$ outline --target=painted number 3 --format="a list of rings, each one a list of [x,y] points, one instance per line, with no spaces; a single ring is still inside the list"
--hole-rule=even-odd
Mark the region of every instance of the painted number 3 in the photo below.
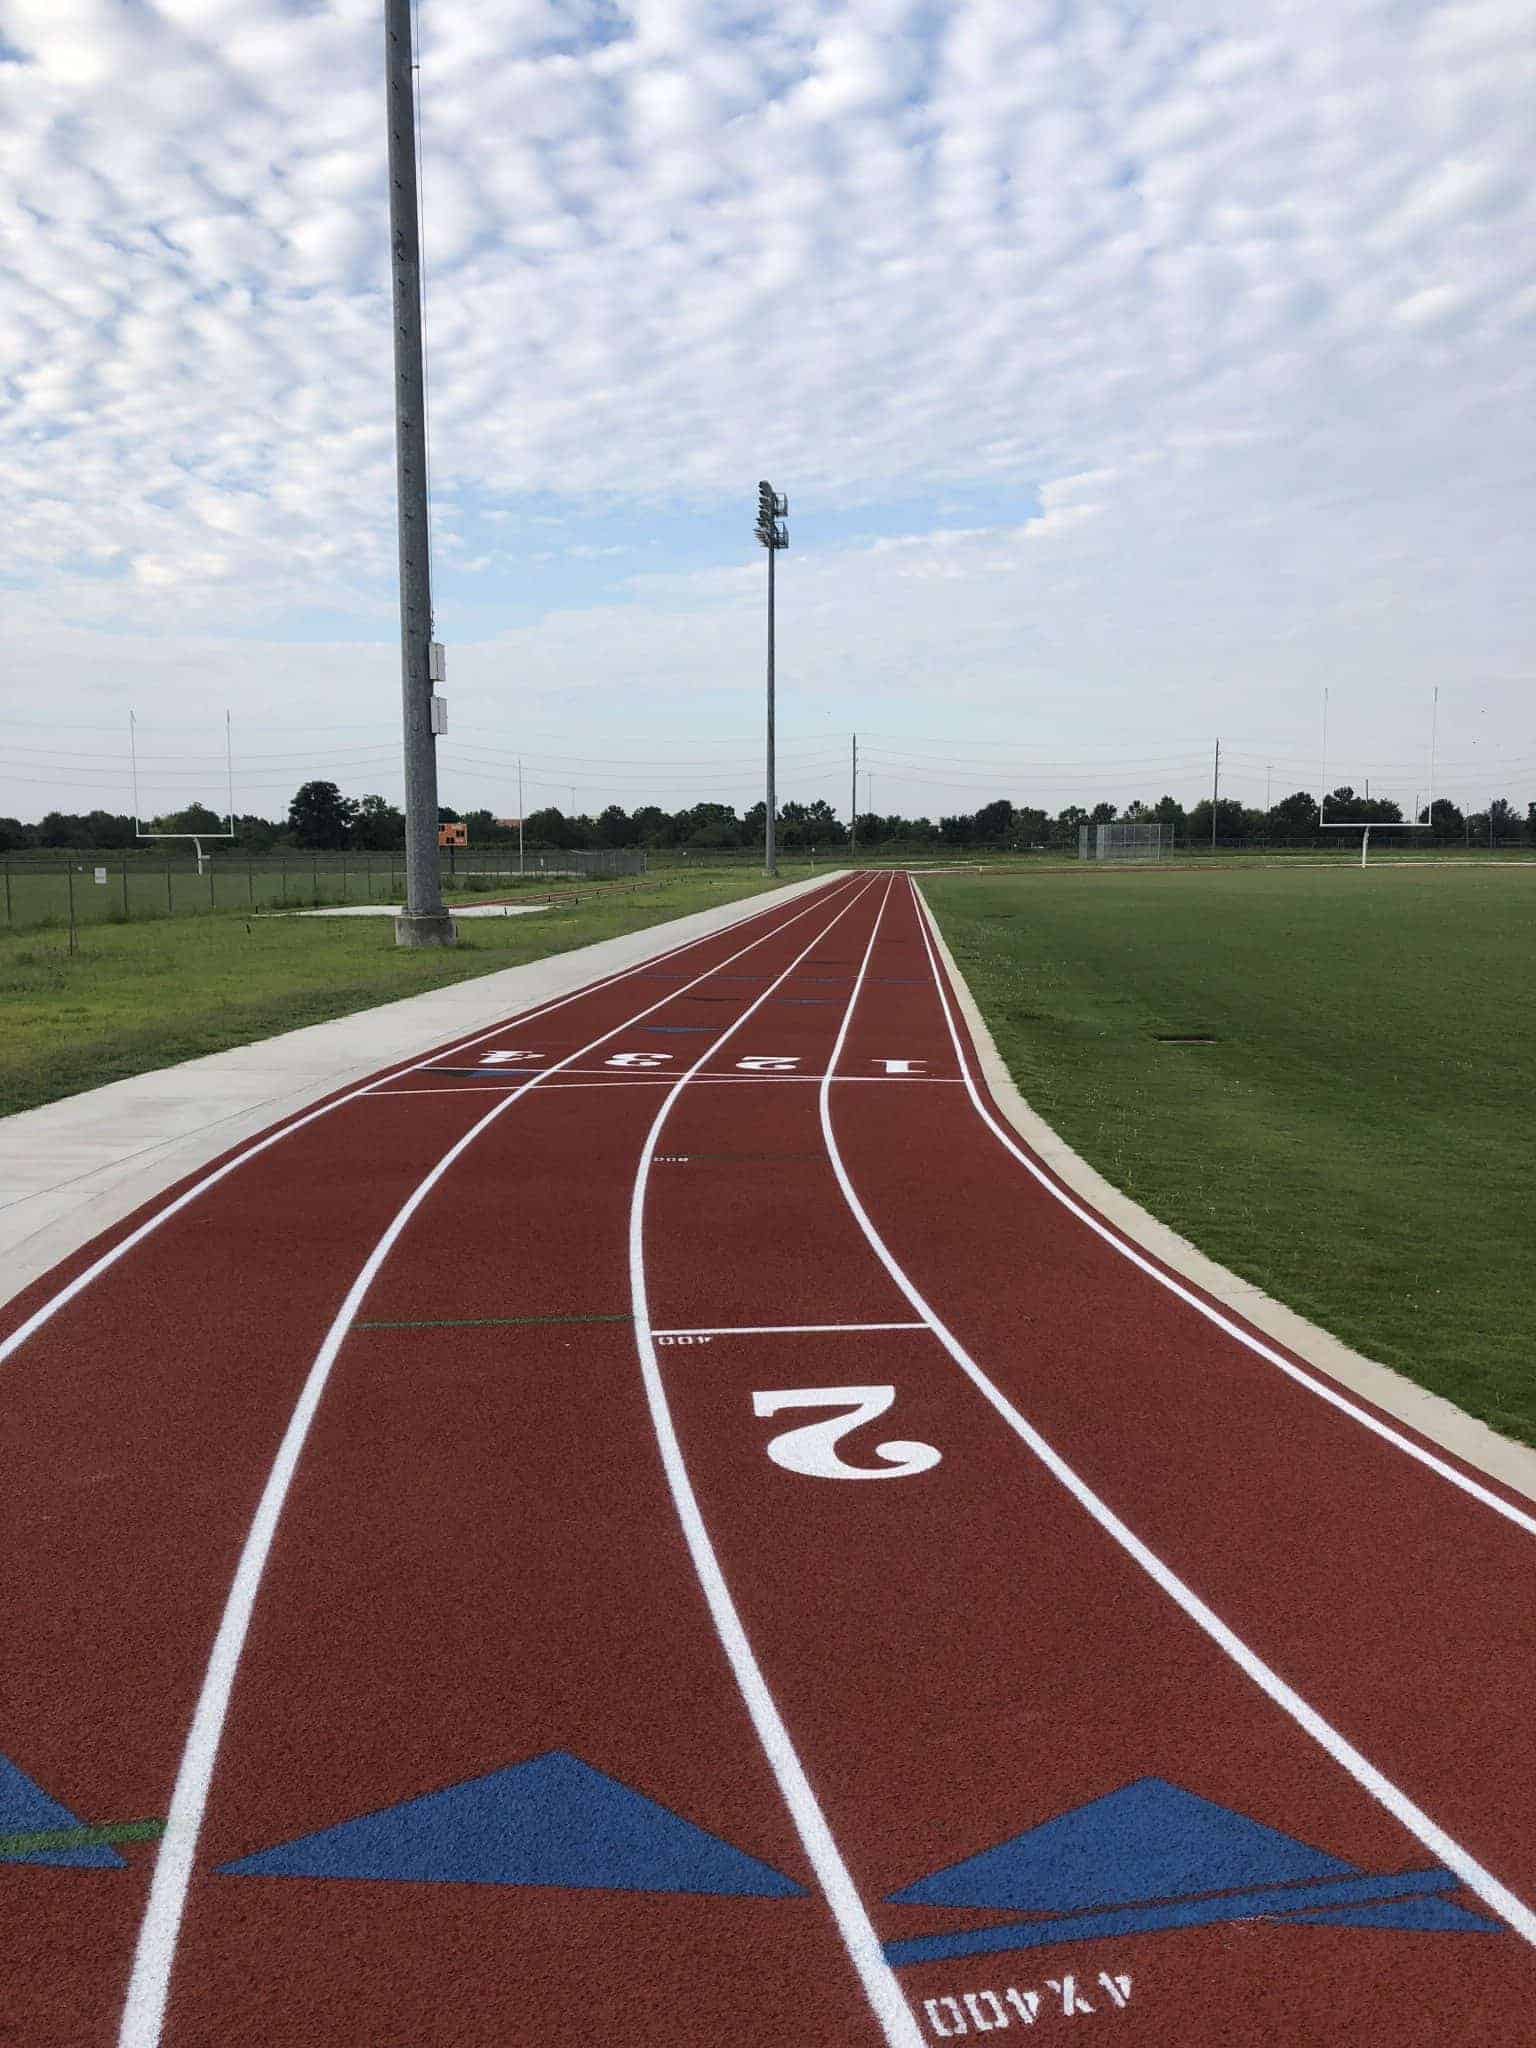
[[[786,1409],[821,1408],[845,1411],[773,1436],[766,1446],[768,1457],[786,1470],[812,1477],[851,1480],[876,1480],[915,1476],[939,1464],[942,1452],[929,1443],[893,1439],[873,1445],[874,1455],[886,1462],[878,1466],[849,1464],[839,1455],[838,1442],[852,1431],[883,1416],[895,1402],[895,1387],[888,1385],[807,1388],[756,1392],[753,1396],[754,1414],[765,1418]]]

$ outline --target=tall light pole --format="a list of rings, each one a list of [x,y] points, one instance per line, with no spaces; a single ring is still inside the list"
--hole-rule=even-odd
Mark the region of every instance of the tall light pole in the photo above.
[[[410,0],[385,0],[387,121],[391,227],[402,673],[406,892],[404,911],[396,920],[396,944],[409,947],[453,945],[458,935],[442,899],[437,842],[438,802],[433,683],[441,673],[440,653],[434,649],[429,544],[420,259]]]
[[[756,535],[768,552],[767,662],[765,854],[765,875],[776,876],[775,703],[775,553],[789,545],[787,526],[781,524],[788,512],[788,498],[776,494],[769,481],[760,481]]]

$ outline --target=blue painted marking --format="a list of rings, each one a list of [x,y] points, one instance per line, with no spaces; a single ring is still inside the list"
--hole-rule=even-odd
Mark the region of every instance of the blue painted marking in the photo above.
[[[40,1787],[5,1756],[0,1753],[0,1835],[61,1831],[86,1826],[76,1815],[42,1791]],[[125,1869],[125,1860],[106,1844],[66,1849],[59,1848],[0,1856],[0,1862],[34,1865],[106,1869]]]
[[[1328,1919],[1348,1924],[1446,1930],[1501,1931],[1496,1923],[1462,1911],[1446,1900],[1399,1898],[1381,1905],[1381,1893],[1436,1892],[1454,1888],[1460,1882],[1451,1871],[1431,1870],[1383,1877],[1369,1875],[1317,1883],[1303,1888],[1265,1887],[1223,1897],[1105,1910],[892,1942],[883,1949],[888,1962],[897,1967],[1050,1946],[1093,1938],[1136,1934],[1254,1919],[1289,1921]],[[1312,1910],[1299,1911],[1304,1901]]]
[[[892,1903],[1057,1912],[1357,1873],[1357,1867],[1160,1779],[1148,1777],[1074,1809],[890,1895]]]
[[[1498,1933],[1504,1931],[1497,1921],[1472,1912],[1445,1898],[1424,1897],[1413,1899],[1390,1899],[1374,1905],[1326,1907],[1282,1916],[1287,1922],[1395,1929],[1405,1931]]]
[[[606,1890],[781,1898],[804,1896],[803,1886],[563,1750],[552,1751],[528,1761],[296,1839],[223,1866],[221,1874],[594,1888]]]

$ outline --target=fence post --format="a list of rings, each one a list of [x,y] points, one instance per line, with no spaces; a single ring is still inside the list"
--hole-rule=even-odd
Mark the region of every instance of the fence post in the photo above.
[[[6,908],[6,920],[9,927],[13,921],[11,873],[11,864],[8,857],[4,864]]]
[[[75,895],[73,877],[75,864],[71,860],[66,862],[66,875],[68,890],[69,937],[68,950],[72,955],[77,949],[77,941]]]
[[[280,864],[280,888],[281,894],[280,898],[282,905],[286,907],[287,896],[286,889],[286,858],[283,857]]]
[[[254,865],[253,858],[248,855],[247,871],[248,887],[248,903],[250,908],[254,909],[255,900],[254,891]]]
[[[216,910],[215,883],[215,856],[210,855],[208,860],[209,904],[210,911]]]
[[[167,898],[167,912],[168,916],[174,915],[171,857],[168,852],[166,858],[165,874]]]
[[[128,856],[125,848],[122,856],[121,865],[121,885],[123,916],[126,922],[131,916],[129,896],[128,865]]]
[[[319,899],[318,858],[316,854],[312,859],[312,894],[314,902],[318,905]]]

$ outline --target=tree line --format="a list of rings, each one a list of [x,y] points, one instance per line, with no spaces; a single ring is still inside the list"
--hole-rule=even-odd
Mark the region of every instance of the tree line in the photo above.
[[[1166,845],[1201,848],[1212,842],[1212,805],[1206,798],[1189,810],[1167,794],[1155,803],[1069,805],[1055,813],[1000,797],[975,811],[932,818],[865,812],[855,818],[856,844],[863,850],[1075,851],[1081,826],[1116,821],[1162,823]],[[593,816],[544,807],[523,820],[523,844],[530,849],[650,848],[707,851],[751,850],[764,846],[765,805],[760,802],[740,814],[730,805],[704,802],[672,812],[651,804],[630,811],[614,803]],[[380,795],[344,796],[335,782],[316,780],[301,785],[281,822],[250,814],[235,818],[235,844],[246,853],[278,850],[391,852],[404,846],[404,813]],[[1303,789],[1262,810],[1225,798],[1216,804],[1215,841],[1224,847],[1336,845],[1337,835],[1318,830],[1318,799]],[[50,811],[35,825],[0,817],[0,850],[128,848],[136,842],[132,817],[95,810],[81,815]],[[1444,845],[1536,844],[1536,802],[1528,805],[1523,820],[1507,797],[1469,814],[1443,797],[1418,815],[1432,843]],[[827,801],[785,803],[777,810],[777,843],[786,852],[847,848],[850,830]],[[1401,809],[1388,799],[1365,799],[1345,784],[1327,793],[1325,817],[1393,825],[1405,822]],[[471,849],[516,845],[517,827],[485,810],[460,812],[444,805],[438,820],[465,824]],[[214,835],[224,830],[224,820],[205,805],[197,804],[155,822],[154,830]]]

